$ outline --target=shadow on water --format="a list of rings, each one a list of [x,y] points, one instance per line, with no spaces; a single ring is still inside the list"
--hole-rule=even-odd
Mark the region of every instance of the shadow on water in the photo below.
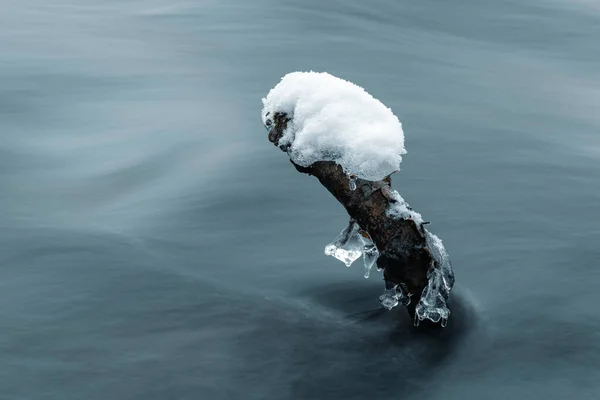
[[[255,398],[267,395],[261,391],[266,387],[280,391],[282,397],[319,399],[343,397],[347,399],[380,398],[391,396],[402,398],[423,395],[430,383],[445,379],[440,374],[444,365],[450,361],[455,353],[476,329],[478,319],[473,304],[463,295],[455,293],[452,305],[452,317],[445,329],[429,326],[414,327],[411,319],[403,309],[388,311],[373,307],[373,295],[377,300],[377,293],[372,286],[358,281],[351,283],[340,283],[321,286],[304,293],[307,302],[302,305],[300,313],[289,308],[277,316],[263,317],[257,327],[240,340],[242,356],[258,370],[271,371],[268,378],[260,376],[250,368],[244,368],[243,380],[268,380]],[[274,355],[272,360],[264,361],[264,354]],[[263,363],[270,364],[259,367]]]

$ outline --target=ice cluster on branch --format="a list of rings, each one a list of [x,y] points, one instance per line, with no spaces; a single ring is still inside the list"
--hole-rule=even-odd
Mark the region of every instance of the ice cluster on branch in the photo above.
[[[375,245],[366,231],[362,230],[358,224],[354,221],[350,220],[349,225],[329,244],[325,248],[325,254],[334,257],[342,262],[348,267],[362,255],[365,269],[364,276],[367,279],[373,266],[376,263],[379,253]]]
[[[428,319],[436,323],[441,321],[441,326],[446,326],[450,312],[447,306],[446,302],[453,287],[455,280],[453,271],[448,254],[440,239],[435,235],[427,231],[426,235],[427,246],[434,260],[434,265],[431,266],[428,272],[428,285],[423,291],[419,302],[416,307],[415,318],[415,325],[418,325],[421,320]]]
[[[383,307],[388,310],[392,309],[400,304],[407,306],[410,304],[411,300],[410,296],[403,285],[396,285],[386,281],[386,289],[383,294],[378,298]]]
[[[415,325],[426,319],[436,322],[441,322],[442,326],[446,325],[450,312],[447,306],[446,301],[454,284],[454,274],[448,254],[441,240],[435,235],[423,228],[424,221],[421,214],[413,210],[397,191],[393,190],[390,193],[393,201],[386,211],[386,215],[392,218],[408,219],[413,220],[425,235],[427,247],[433,259],[433,263],[428,272],[428,284],[423,291],[415,312]],[[382,298],[389,304],[399,304],[390,300],[390,296],[400,299],[406,298],[406,293],[400,293],[388,288],[380,298],[381,303],[386,306]]]
[[[399,170],[402,157],[406,152],[404,146],[404,136],[401,123],[391,110],[359,86],[326,73],[308,72],[293,72],[285,76],[268,94],[263,100],[262,120],[265,126],[269,126],[269,118],[278,113],[285,113],[290,119],[279,145],[286,149],[292,161],[299,165],[307,167],[318,161],[333,161],[341,165],[345,173],[365,180],[374,181],[380,180]]]
[[[441,240],[436,236],[422,227],[423,221],[421,215],[413,210],[397,191],[393,190],[391,194],[393,202],[388,206],[387,215],[392,218],[411,219],[421,228],[426,240],[426,244],[433,259],[428,274],[428,284],[423,290],[415,311],[415,325],[426,319],[436,323],[440,322],[442,326],[446,326],[450,313],[446,303],[455,281],[452,266],[446,250]],[[325,254],[336,258],[344,263],[348,267],[362,255],[365,269],[364,278],[368,278],[372,268],[376,263],[379,253],[369,234],[360,227],[354,220],[350,220],[348,226],[329,244],[325,248]],[[411,295],[402,284],[396,286],[386,281],[386,289],[379,299],[380,303],[389,311],[400,304],[406,306],[411,303]]]

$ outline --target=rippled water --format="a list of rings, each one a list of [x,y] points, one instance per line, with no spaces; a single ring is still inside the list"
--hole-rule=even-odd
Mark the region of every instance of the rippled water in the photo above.
[[[0,399],[414,399],[600,399],[599,247],[600,231],[600,52],[600,6],[592,0],[474,1],[349,1],[230,0],[176,1],[4,0],[0,22]],[[345,225],[345,211],[315,180],[294,171],[283,154],[269,144],[260,120],[261,97],[288,71],[325,70],[360,84],[394,110],[404,123],[408,152],[394,185],[443,239],[454,262],[457,279],[451,323],[441,334],[414,330],[404,311],[382,312],[376,299],[384,287],[378,275],[363,280],[361,267],[348,268],[323,254],[323,247]]]

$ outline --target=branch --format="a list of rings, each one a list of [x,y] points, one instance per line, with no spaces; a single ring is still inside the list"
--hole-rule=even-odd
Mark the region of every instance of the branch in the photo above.
[[[385,306],[390,296],[406,306],[409,313],[415,320],[416,325],[425,318],[445,325],[450,312],[445,305],[454,282],[454,276],[445,250],[437,237],[426,230],[419,214],[412,211],[399,194],[391,190],[391,177],[375,182],[347,176],[339,165],[331,161],[318,161],[307,167],[292,163],[298,171],[316,177],[323,186],[341,203],[349,214],[351,223],[356,222],[372,241],[378,250],[377,267],[382,270],[387,290],[380,299]],[[290,119],[285,113],[276,113],[267,119],[266,126],[269,131],[268,140],[283,151],[287,151],[289,146],[280,146],[279,141],[283,135]]]

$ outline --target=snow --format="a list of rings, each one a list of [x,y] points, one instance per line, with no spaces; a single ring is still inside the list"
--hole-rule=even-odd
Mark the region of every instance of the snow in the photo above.
[[[264,124],[276,113],[286,113],[291,119],[279,143],[280,147],[290,145],[287,151],[292,161],[299,165],[307,167],[318,161],[334,161],[342,166],[345,173],[365,180],[374,181],[380,180],[399,170],[402,157],[406,152],[404,146],[404,136],[401,123],[391,110],[359,86],[324,72],[295,72],[285,75],[263,100],[262,120]]]
[[[388,208],[386,211],[386,215],[392,218],[401,219],[410,219],[414,221],[419,227],[424,222],[421,214],[413,210],[403,198],[396,190],[391,190],[390,192],[395,202],[389,204]]]

